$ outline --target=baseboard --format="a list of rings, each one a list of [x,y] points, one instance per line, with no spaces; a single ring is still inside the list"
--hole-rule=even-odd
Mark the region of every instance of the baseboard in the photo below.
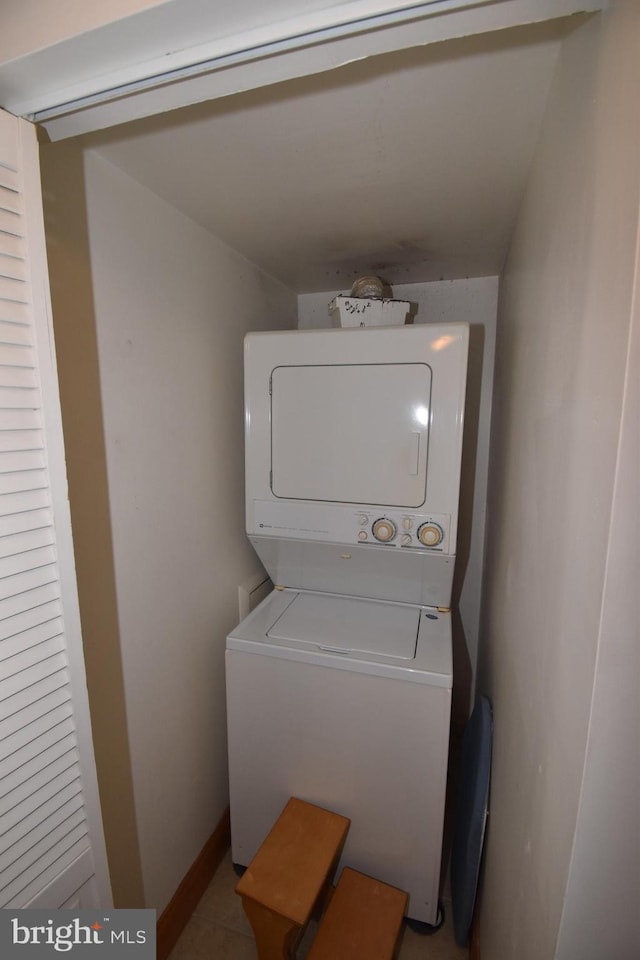
[[[181,882],[172,899],[161,915],[157,923],[157,960],[166,960],[191,916],[193,911],[223,858],[230,844],[230,816],[228,806],[211,836]]]
[[[480,947],[479,918],[477,906],[474,911],[471,930],[469,956],[471,960],[480,960]]]

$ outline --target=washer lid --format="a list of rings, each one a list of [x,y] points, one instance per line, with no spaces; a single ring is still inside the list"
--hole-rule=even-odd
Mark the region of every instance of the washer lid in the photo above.
[[[299,594],[266,633],[270,639],[315,647],[326,651],[343,654],[370,654],[404,660],[415,659],[421,609],[416,607],[377,601],[317,594]]]

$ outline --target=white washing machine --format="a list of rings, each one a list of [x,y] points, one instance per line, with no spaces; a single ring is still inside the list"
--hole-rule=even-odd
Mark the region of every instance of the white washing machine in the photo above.
[[[341,862],[398,887],[410,893],[409,916],[436,923],[439,886],[452,679],[449,615],[426,607],[288,590],[274,592],[227,638],[227,672],[233,861],[248,864],[290,796],[299,797],[351,818],[351,825]]]
[[[277,589],[228,636],[226,651],[232,858],[246,866],[291,795],[345,814],[353,821],[341,861],[409,892],[408,916],[433,924],[437,916],[452,681],[450,603],[455,551],[468,334],[466,325],[312,331],[249,335],[245,348],[247,533]]]

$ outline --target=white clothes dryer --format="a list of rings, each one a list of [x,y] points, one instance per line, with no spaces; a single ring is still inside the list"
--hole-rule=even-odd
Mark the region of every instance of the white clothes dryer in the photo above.
[[[434,608],[285,589],[275,591],[228,636],[226,657],[232,853],[234,863],[248,864],[291,795],[347,816],[352,820],[341,862],[409,892],[408,916],[434,925],[437,919],[452,680],[450,615]]]
[[[310,590],[440,606],[450,605],[456,545],[468,340],[468,325],[454,323],[391,328],[290,331],[248,335],[245,340],[245,436],[246,530],[251,543],[276,584]]]

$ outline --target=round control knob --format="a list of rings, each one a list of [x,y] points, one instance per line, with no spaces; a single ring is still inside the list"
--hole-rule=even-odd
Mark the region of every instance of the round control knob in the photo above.
[[[421,525],[418,531],[418,538],[423,545],[429,547],[434,547],[440,544],[444,537],[444,532],[441,526],[434,522],[428,522]]]
[[[411,545],[412,539],[411,535],[409,534],[403,534],[401,538],[401,545],[406,546],[407,546]]]
[[[363,541],[367,541],[368,537],[367,531],[363,530],[362,530],[358,532],[358,540]]]
[[[372,532],[376,539],[381,542],[389,542],[396,536],[396,527],[393,521],[385,518],[380,518],[373,523]]]

